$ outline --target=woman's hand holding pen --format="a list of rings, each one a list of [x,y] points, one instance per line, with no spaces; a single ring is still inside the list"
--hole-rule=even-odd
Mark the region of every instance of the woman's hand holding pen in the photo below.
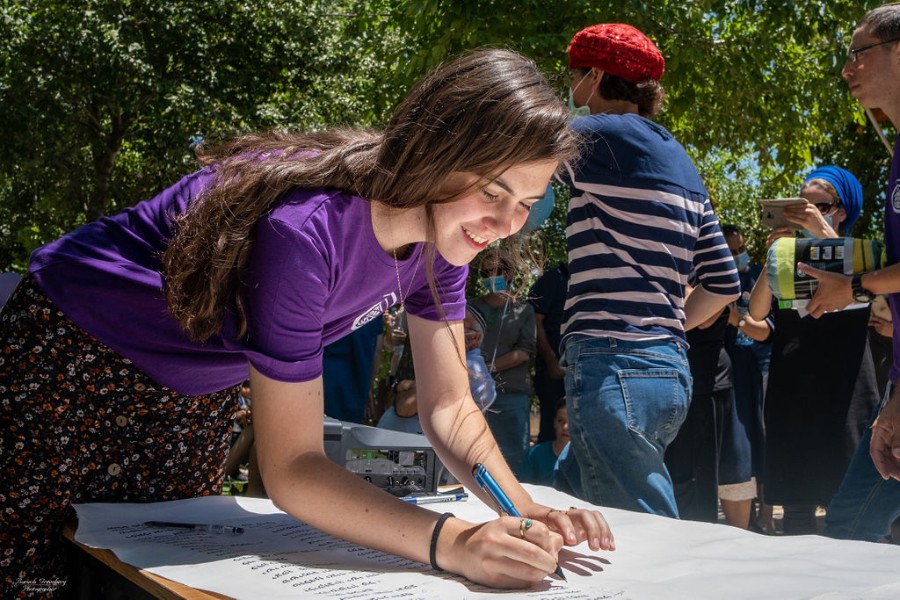
[[[566,509],[556,509],[532,502],[531,506],[526,504],[522,506],[522,514],[536,515],[535,518],[543,522],[552,530],[563,535],[565,545],[570,546],[580,544],[586,540],[591,550],[615,551],[615,540],[608,524],[602,514],[596,510],[572,508]]]
[[[441,533],[438,544],[436,558],[438,565],[442,568],[462,575],[475,582],[494,587],[505,588],[527,588],[543,580],[557,568],[558,554],[563,545],[563,538],[537,519],[530,519],[531,525],[525,528],[523,518],[504,516],[483,524],[474,526],[461,520],[452,519],[448,521]]]
[[[526,588],[542,580],[557,569],[559,550],[565,545],[574,545],[587,541],[592,550],[615,550],[614,538],[602,514],[595,510],[572,508],[565,510],[551,508],[537,503],[523,504],[523,515],[537,515],[533,518],[504,516],[484,524],[460,530],[466,523],[455,519],[448,522],[439,539],[437,562],[444,569],[458,573],[473,581],[495,587]],[[525,527],[525,521],[531,522],[531,526]]]

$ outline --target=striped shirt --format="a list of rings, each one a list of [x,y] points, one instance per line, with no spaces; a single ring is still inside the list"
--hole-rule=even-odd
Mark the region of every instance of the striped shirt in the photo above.
[[[683,147],[661,126],[635,114],[621,115],[598,114],[575,120],[571,126],[586,138],[587,146],[580,162],[563,177],[571,192],[566,231],[570,272],[563,341],[573,334],[630,340],[673,339],[686,346],[684,296],[689,276],[711,294],[736,295],[741,291],[735,266],[700,177]]]

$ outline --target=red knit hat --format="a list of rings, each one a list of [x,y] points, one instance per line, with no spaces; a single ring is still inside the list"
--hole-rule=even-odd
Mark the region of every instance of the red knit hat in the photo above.
[[[665,64],[663,56],[653,42],[637,29],[627,24],[598,24],[586,28],[576,34],[567,48],[570,68],[596,68],[629,81],[635,82],[645,78],[659,80],[663,74]]]

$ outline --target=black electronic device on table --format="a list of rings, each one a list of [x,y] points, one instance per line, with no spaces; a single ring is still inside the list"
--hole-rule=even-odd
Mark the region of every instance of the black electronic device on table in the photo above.
[[[432,494],[437,491],[438,477],[441,467],[433,449],[424,435],[400,432],[337,420],[326,416],[324,426],[324,443],[326,455],[333,461],[375,485],[397,496],[404,496],[420,494]]]

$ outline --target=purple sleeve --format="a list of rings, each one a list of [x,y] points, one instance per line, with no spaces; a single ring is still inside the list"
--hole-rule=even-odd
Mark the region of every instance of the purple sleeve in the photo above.
[[[248,329],[246,337],[247,357],[253,366],[264,375],[280,381],[309,381],[322,374],[323,336],[324,317],[330,279],[327,259],[331,245],[324,239],[311,239],[311,234],[294,230],[277,220],[264,219],[257,226],[254,236],[254,243],[247,270],[243,278],[245,311],[248,316]]]

